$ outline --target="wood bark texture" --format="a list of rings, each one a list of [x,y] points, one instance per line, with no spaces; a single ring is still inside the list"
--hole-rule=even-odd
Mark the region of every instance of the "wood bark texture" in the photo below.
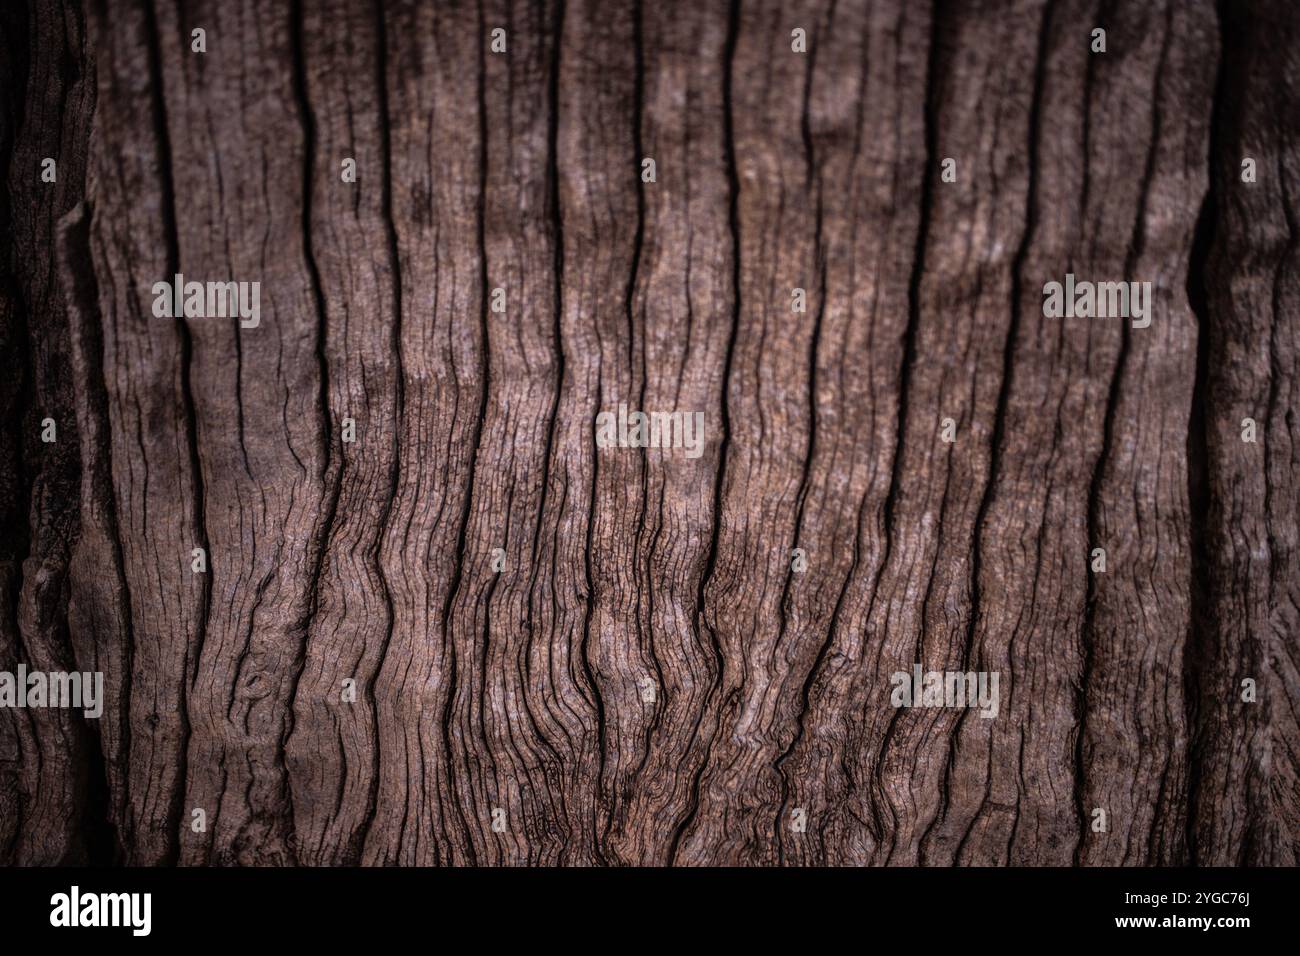
[[[102,672],[105,704],[98,720],[72,708],[0,708],[0,861],[7,864],[274,865],[1295,865],[1300,844],[1300,13],[1290,0],[819,0],[364,2],[341,0],[28,0],[0,5],[0,340],[0,670]],[[1151,282],[1152,322],[1046,316],[1043,287],[1065,279]],[[595,420],[619,408],[704,413],[704,450],[597,447]],[[997,716],[964,707],[894,707],[892,675],[916,667],[1000,675]],[[188,280],[260,282],[260,319],[155,316],[153,285],[180,273]]]

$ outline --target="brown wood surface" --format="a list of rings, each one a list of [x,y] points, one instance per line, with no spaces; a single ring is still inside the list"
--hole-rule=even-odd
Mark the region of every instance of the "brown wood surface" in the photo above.
[[[11,864],[1289,864],[1300,855],[1300,13],[1289,0],[822,0],[355,2],[340,0],[25,0],[0,8],[0,341],[0,668],[103,671],[108,703],[97,721],[71,709],[0,709],[0,862]],[[1151,281],[1153,322],[1044,317],[1042,286],[1069,273],[1097,281]],[[1000,673],[999,715],[891,706],[891,673],[923,668]],[[593,421],[618,407],[704,412],[704,452],[596,448]],[[261,282],[261,320],[154,318],[151,285],[180,271],[189,279]],[[42,158],[57,158],[57,183],[41,182]]]

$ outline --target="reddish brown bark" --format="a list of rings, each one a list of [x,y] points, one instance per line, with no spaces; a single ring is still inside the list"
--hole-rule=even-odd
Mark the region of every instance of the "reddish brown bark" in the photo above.
[[[8,159],[0,327],[14,373],[0,392],[0,668],[103,671],[108,705],[98,721],[65,710],[0,709],[0,859],[7,863],[268,864],[1295,864],[1300,835],[1297,639],[1300,617],[1296,206],[1300,20],[1285,2],[771,3],[215,3],[33,2],[3,12],[1,141]],[[597,448],[593,423],[618,406],[704,413],[704,452]],[[1152,324],[1045,316],[1043,284],[1065,277],[1153,284]],[[999,673],[999,715],[891,706],[892,674],[923,669]],[[173,277],[261,283],[261,319],[155,317],[152,284]],[[40,181],[44,156],[58,158],[58,183]]]

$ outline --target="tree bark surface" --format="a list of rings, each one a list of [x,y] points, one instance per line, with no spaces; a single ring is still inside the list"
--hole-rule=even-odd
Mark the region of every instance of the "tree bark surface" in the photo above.
[[[0,388],[0,670],[102,672],[105,710],[0,708],[0,863],[537,865],[1295,865],[1300,846],[1300,15],[1289,1],[963,0],[405,2],[28,0],[0,11],[0,143],[8,169],[0,210],[0,333],[9,370]],[[1047,316],[1044,284],[1081,280],[1151,282],[1151,323]],[[628,410],[703,412],[703,450],[597,447],[597,414]],[[892,676],[915,668],[999,675],[999,711],[894,706]],[[259,281],[261,319],[156,317],[154,283]]]

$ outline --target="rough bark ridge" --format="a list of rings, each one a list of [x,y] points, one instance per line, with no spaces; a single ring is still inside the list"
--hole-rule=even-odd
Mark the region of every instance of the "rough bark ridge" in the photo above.
[[[469,3],[30,0],[0,10],[0,141],[8,171],[0,206],[0,331],[9,370],[0,391],[0,669],[102,671],[107,703],[98,721],[74,709],[0,708],[0,862],[178,864],[1295,864],[1300,848],[1300,17],[1289,0],[1048,2],[496,0]],[[1153,322],[1045,317],[1042,285],[1065,277],[1153,283]],[[195,281],[260,281],[260,320],[154,317],[152,285],[179,273]],[[704,413],[704,451],[596,447],[594,421],[617,408]],[[1000,712],[893,706],[891,675],[913,669],[999,673]]]

